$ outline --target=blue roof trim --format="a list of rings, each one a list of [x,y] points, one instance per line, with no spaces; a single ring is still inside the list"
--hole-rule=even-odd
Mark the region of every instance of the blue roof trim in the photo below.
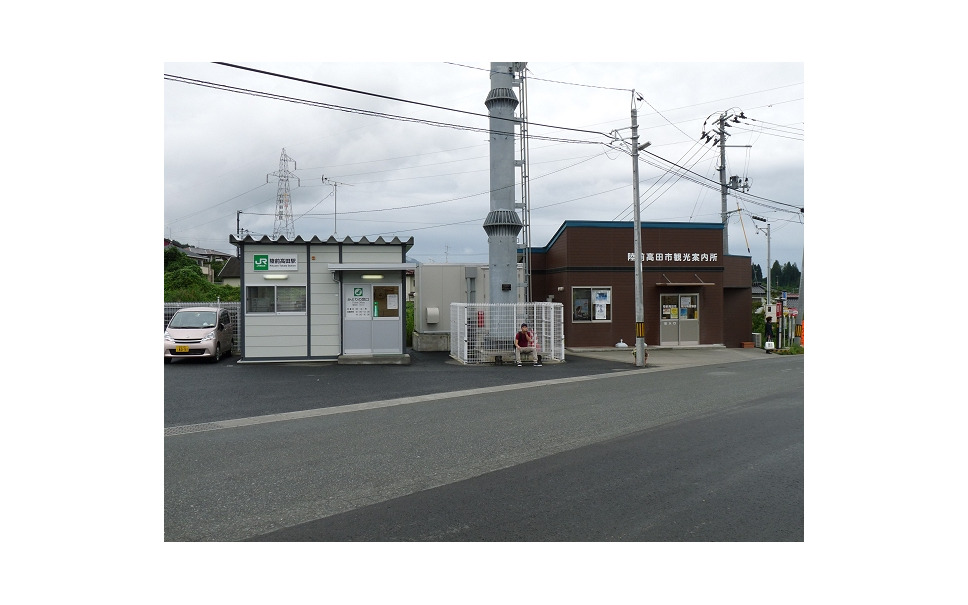
[[[565,221],[547,244],[541,248],[532,247],[532,252],[546,253],[553,245],[566,228],[576,227],[612,228],[633,229],[634,221]],[[641,222],[640,226],[644,229],[696,229],[723,230],[723,225],[719,223],[666,222]]]

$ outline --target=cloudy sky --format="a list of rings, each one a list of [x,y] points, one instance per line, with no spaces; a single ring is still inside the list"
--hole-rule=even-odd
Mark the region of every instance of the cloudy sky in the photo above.
[[[487,237],[481,225],[489,210],[489,155],[485,98],[490,89],[489,62],[336,62],[268,63],[235,61],[231,64],[165,62],[164,68],[164,236],[181,242],[233,253],[228,237],[239,229],[254,235],[273,235],[281,151],[292,157],[290,185],[295,234],[305,237],[414,237],[410,257],[421,262],[487,262]],[[748,118],[732,127],[727,150],[727,175],[750,179],[748,194],[729,197],[729,253],[749,255],[765,269],[768,237],[751,215],[767,219],[771,226],[771,260],[802,265],[804,230],[804,114],[805,90],[803,62],[757,62],[744,63],[678,62],[528,62],[527,107],[530,135],[531,242],[535,246],[545,246],[565,220],[632,220],[632,159],[612,145],[612,131],[629,137],[634,97],[641,141],[652,144],[639,158],[642,221],[720,222],[718,148],[700,139],[705,124],[723,112],[742,113]]]

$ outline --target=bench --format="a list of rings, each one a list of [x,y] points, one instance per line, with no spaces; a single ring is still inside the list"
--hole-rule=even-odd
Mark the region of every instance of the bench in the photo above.
[[[509,351],[505,349],[497,350],[487,350],[486,349],[476,351],[484,363],[493,363],[496,365],[503,365],[504,363],[515,364],[515,353],[513,349]],[[535,362],[534,353],[528,352],[521,352],[522,363],[526,361]]]

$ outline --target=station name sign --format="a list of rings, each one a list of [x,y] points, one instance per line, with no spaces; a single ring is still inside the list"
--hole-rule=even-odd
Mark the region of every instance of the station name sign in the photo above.
[[[298,271],[298,266],[297,256],[293,255],[255,254],[253,257],[253,271]]]
[[[719,254],[716,252],[705,253],[691,252],[645,252],[641,253],[641,262],[717,262]],[[634,252],[627,253],[627,260],[632,263],[635,257]]]

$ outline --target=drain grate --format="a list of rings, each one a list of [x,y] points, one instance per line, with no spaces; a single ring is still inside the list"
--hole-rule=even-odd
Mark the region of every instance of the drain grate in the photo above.
[[[219,423],[202,423],[199,424],[169,427],[164,428],[164,436],[169,436],[187,434],[215,430],[223,428]]]

